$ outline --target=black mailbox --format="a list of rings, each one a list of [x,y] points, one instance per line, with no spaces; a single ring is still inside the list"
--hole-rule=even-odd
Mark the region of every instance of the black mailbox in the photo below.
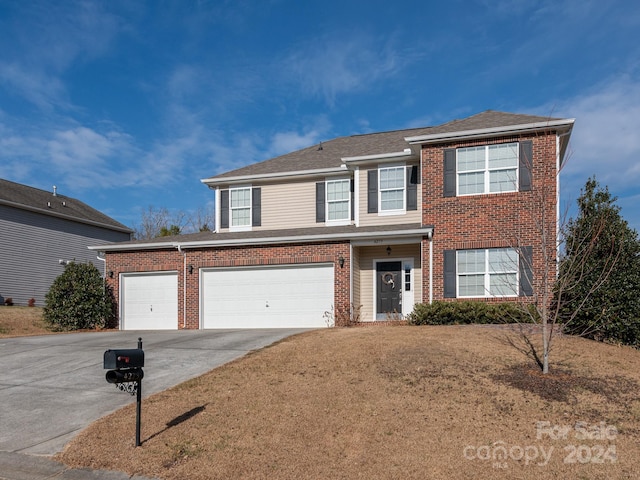
[[[121,349],[119,350],[108,350],[104,352],[104,369],[115,369],[138,368],[144,366],[144,351],[141,349]]]

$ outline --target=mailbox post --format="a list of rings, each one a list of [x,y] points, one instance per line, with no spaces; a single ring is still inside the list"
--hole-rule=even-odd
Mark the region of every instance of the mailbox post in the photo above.
[[[135,447],[141,446],[140,435],[141,405],[141,384],[144,374],[142,367],[144,367],[144,352],[142,349],[142,339],[138,337],[138,344],[137,349],[130,349],[108,350],[104,352],[104,361],[103,365],[104,369],[109,369],[106,373],[106,380],[108,383],[115,384],[117,388],[137,396],[136,421],[136,434]]]

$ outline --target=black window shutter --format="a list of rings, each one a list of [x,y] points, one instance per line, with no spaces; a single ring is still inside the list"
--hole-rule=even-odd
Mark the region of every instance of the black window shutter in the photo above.
[[[355,184],[354,179],[350,179],[350,184],[351,205],[350,219],[354,221],[355,215]]]
[[[456,149],[444,149],[444,197],[456,197]]]
[[[520,273],[520,296],[533,296],[533,270],[532,266],[533,254],[531,245],[520,249],[519,269]]]
[[[378,173],[377,169],[368,170],[368,213],[378,213]]]
[[[316,185],[316,223],[321,223],[325,222],[325,182],[317,182]]]
[[[444,298],[456,298],[456,250],[444,250]]]
[[[220,228],[229,228],[229,190],[222,190],[220,193]]]
[[[417,210],[417,193],[418,173],[417,175],[418,167],[416,166],[408,166],[406,169],[407,179],[407,183],[406,200],[407,210]]]
[[[519,191],[530,191],[532,187],[532,169],[533,165],[532,158],[532,141],[521,141],[519,148]]]
[[[251,200],[252,210],[252,226],[261,226],[261,187],[253,187],[252,190],[252,196]]]

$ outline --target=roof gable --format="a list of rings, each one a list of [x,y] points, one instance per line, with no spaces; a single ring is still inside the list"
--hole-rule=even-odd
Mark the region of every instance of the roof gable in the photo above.
[[[0,178],[0,205],[5,205],[37,212],[42,214],[64,218],[82,223],[90,224],[128,233],[132,233],[131,229],[77,199],[6,180]]]

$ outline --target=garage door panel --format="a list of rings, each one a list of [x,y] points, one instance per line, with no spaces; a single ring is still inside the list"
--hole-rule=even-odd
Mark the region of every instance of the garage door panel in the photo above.
[[[202,322],[204,328],[274,328],[317,327],[326,326],[324,312],[330,310],[333,304],[333,294],[334,276],[333,265],[302,265],[204,270],[202,280]]]
[[[123,330],[151,330],[178,329],[177,272],[169,272],[165,273],[122,275],[122,310],[121,317]]]

